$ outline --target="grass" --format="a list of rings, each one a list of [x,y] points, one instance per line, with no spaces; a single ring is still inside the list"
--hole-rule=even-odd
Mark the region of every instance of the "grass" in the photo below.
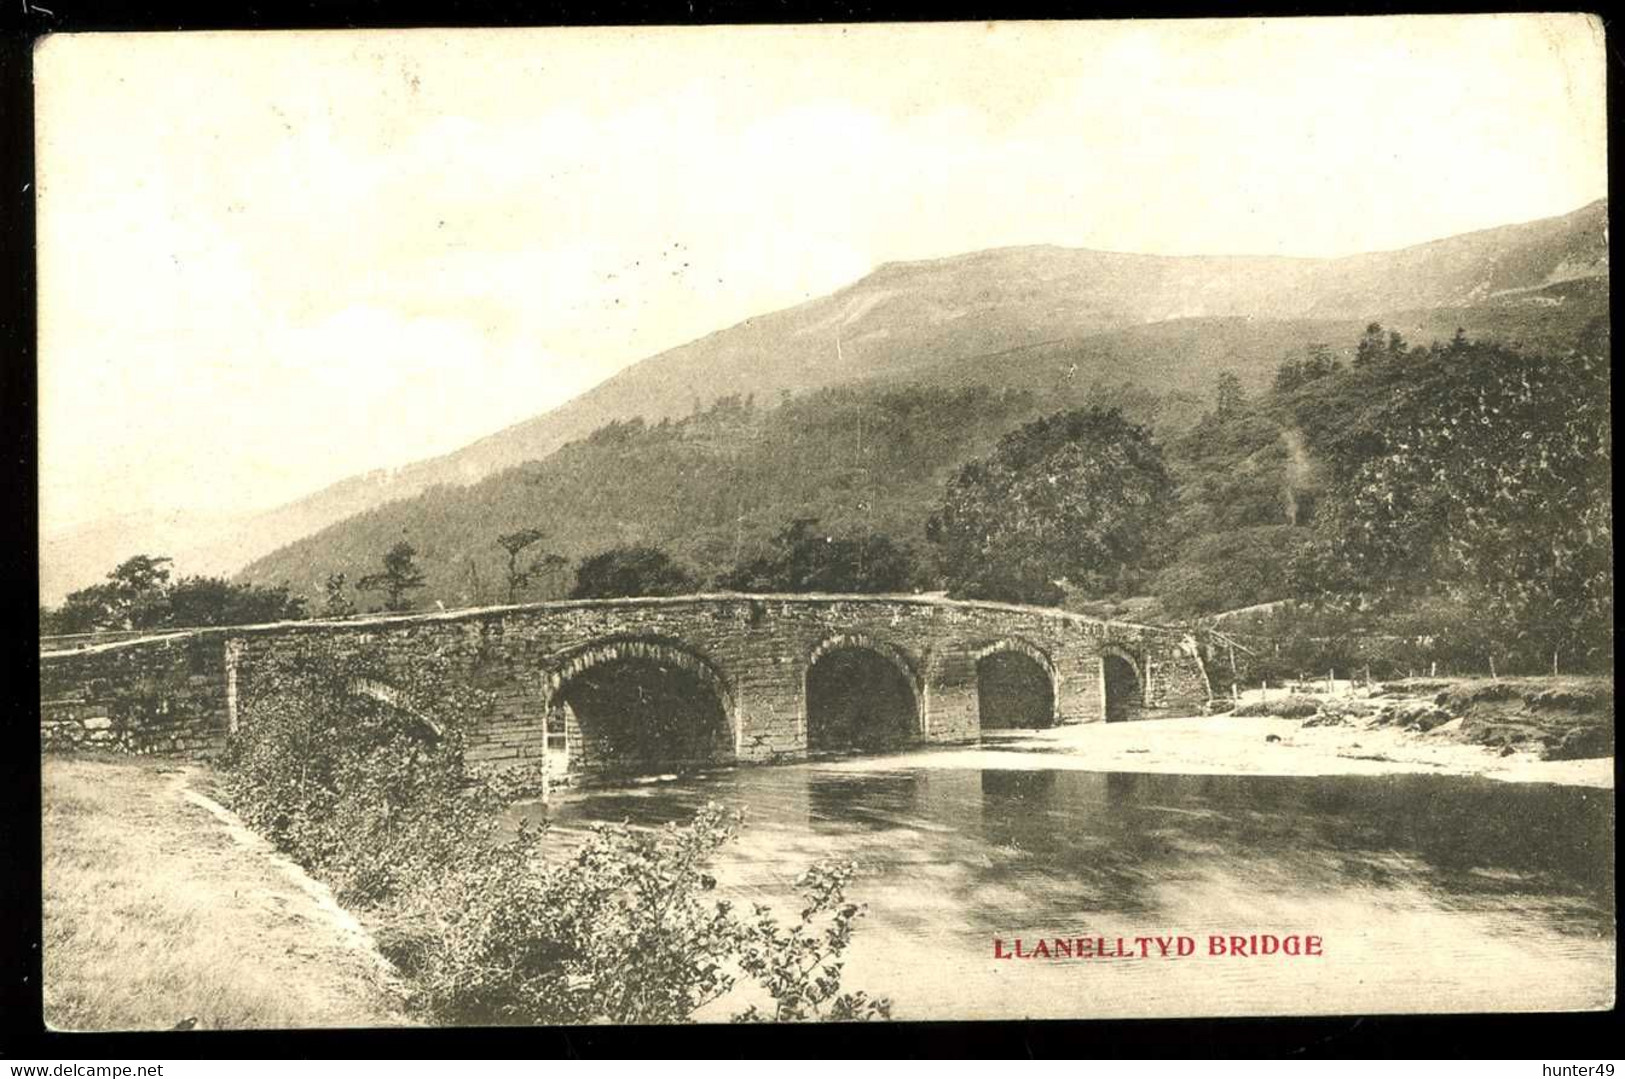
[[[152,1030],[188,1023],[196,1029],[395,1026],[405,1021],[389,982],[263,845],[239,843],[212,814],[186,799],[187,782],[208,770],[130,758],[47,757],[43,762],[44,1005],[47,1025],[63,1030]]]
[[[1258,717],[1303,718],[1313,716],[1319,711],[1320,703],[1317,698],[1293,695],[1288,697],[1248,702],[1233,709],[1230,714],[1237,717]]]

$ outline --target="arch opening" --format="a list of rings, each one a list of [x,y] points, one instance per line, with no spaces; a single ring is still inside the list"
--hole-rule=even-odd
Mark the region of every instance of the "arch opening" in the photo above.
[[[815,752],[849,749],[875,750],[898,746],[912,740],[918,732],[919,705],[914,686],[894,659],[863,645],[841,644],[815,654],[806,674],[806,729],[808,749]]]
[[[1053,681],[1049,673],[1037,660],[1021,651],[1001,650],[984,655],[977,663],[977,693],[980,724],[983,730],[1051,727],[1055,719],[1055,697]]]
[[[556,714],[549,719],[549,743],[554,745],[556,728],[563,726],[569,771],[588,776],[628,776],[687,771],[732,761],[734,750],[726,703],[717,686],[701,672],[656,656],[610,656],[571,674],[552,695]]]
[[[1125,656],[1106,651],[1101,658],[1101,673],[1104,714],[1107,722],[1120,722],[1139,718],[1143,700],[1143,691],[1138,670],[1133,662]]]

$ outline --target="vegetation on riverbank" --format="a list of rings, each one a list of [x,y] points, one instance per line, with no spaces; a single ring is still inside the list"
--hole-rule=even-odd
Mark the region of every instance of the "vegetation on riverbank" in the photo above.
[[[152,758],[49,757],[42,760],[44,1020],[53,1028],[67,1030],[137,1030],[379,1026],[407,1023],[402,1003],[379,971],[323,915],[322,909],[267,857],[234,841],[218,820],[185,797],[190,770],[160,764]]]
[[[1251,700],[1230,710],[1231,716],[1302,719],[1306,727],[1338,726],[1393,727],[1420,732],[1447,731],[1455,740],[1508,752],[1536,752],[1542,760],[1572,760],[1613,756],[1614,748],[1614,691],[1612,678],[1574,676],[1561,678],[1467,679],[1406,679],[1374,686],[1368,692],[1339,696],[1291,695],[1280,698]]]
[[[1448,681],[1436,687],[1423,680],[1386,684],[1384,693],[1413,694],[1434,691],[1432,703],[1449,716],[1462,719],[1461,736],[1469,742],[1499,748],[1538,748],[1543,760],[1562,760],[1612,756],[1614,752],[1614,688],[1612,678],[1578,677],[1553,678],[1469,679]]]
[[[602,825],[582,846],[562,854],[545,843],[545,830],[507,827],[502,811],[530,778],[522,771],[468,775],[463,736],[488,703],[483,692],[443,676],[431,662],[391,673],[388,693],[373,691],[386,677],[376,656],[362,655],[270,662],[261,670],[226,758],[225,795],[241,815],[373,921],[380,947],[409,980],[414,1004],[437,1023],[494,1024],[683,1022],[714,1001],[737,1002],[736,1019],[859,1019],[888,1017],[890,1002],[841,988],[842,957],[864,908],[845,896],[855,865],[815,863],[797,883],[803,899],[798,917],[787,924],[766,904],[741,910],[718,896],[709,861],[737,833],[742,817],[708,805],[689,824],[652,831]]]

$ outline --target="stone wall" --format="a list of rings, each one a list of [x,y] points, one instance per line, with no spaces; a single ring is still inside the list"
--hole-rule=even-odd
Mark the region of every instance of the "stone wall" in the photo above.
[[[228,680],[222,637],[189,635],[94,646],[75,651],[43,654],[40,661],[41,741],[44,750],[93,749],[209,758],[224,749],[227,730]]]
[[[1057,723],[1078,723],[1102,720],[1101,650],[1112,646],[1135,657],[1146,708],[1195,712],[1208,697],[1204,675],[1175,632],[1034,608],[911,597],[724,595],[551,603],[458,612],[199,631],[186,637],[103,646],[42,657],[42,700],[48,745],[103,743],[142,751],[213,752],[236,722],[236,698],[251,699],[256,668],[274,655],[296,661],[363,651],[400,672],[429,661],[491,693],[496,704],[470,737],[469,759],[476,764],[504,765],[539,757],[545,752],[545,718],[568,679],[604,660],[644,656],[680,666],[710,686],[728,714],[734,761],[753,762],[800,757],[807,753],[806,676],[813,661],[833,648],[864,647],[900,670],[918,702],[917,741],[969,742],[979,738],[977,661],[995,651],[1019,651],[1036,660],[1052,679]]]

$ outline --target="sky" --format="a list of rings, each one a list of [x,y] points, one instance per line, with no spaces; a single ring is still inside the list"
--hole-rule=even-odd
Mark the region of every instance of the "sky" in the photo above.
[[[47,536],[118,514],[237,513],[280,504],[355,473],[434,456],[558,405],[640,359],[750,317],[828,293],[885,262],[1036,243],[1162,254],[1347,255],[1568,212],[1606,194],[1602,29],[1580,15],[815,27],[54,36],[36,53],[41,531]]]

